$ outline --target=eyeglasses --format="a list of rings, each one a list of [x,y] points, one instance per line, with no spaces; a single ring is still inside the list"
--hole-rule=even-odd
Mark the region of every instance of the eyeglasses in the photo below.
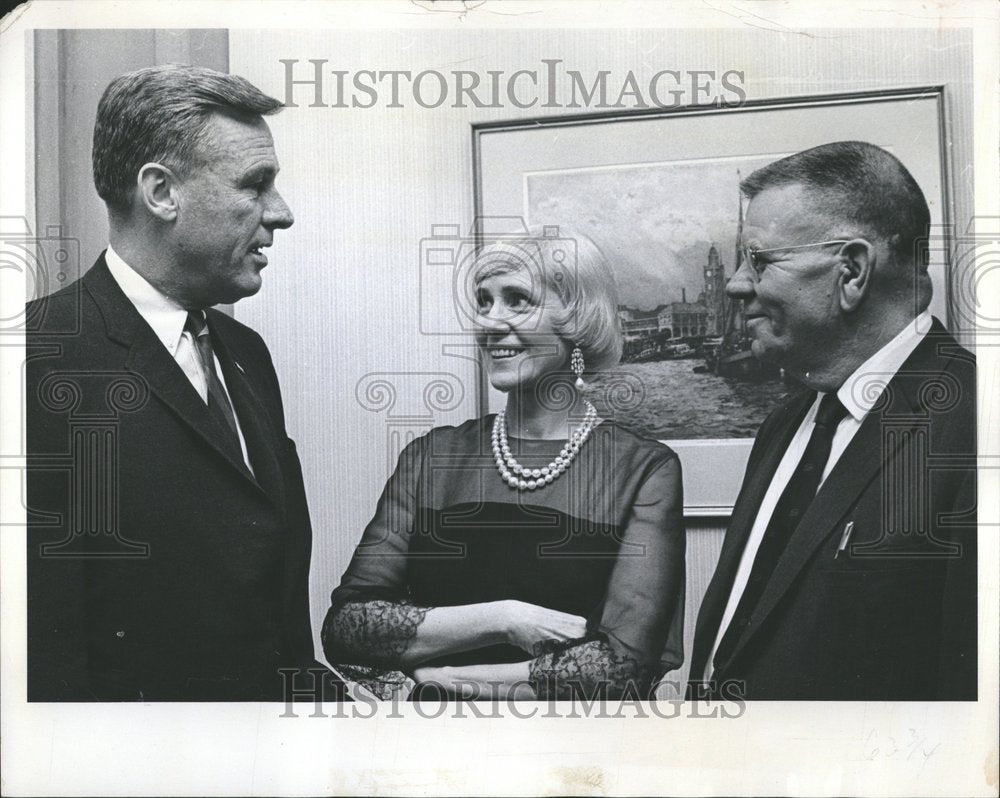
[[[760,276],[767,264],[759,261],[758,256],[764,253],[770,253],[782,251],[790,251],[803,249],[836,245],[843,246],[850,242],[847,240],[832,240],[816,243],[778,247],[766,249],[756,249],[742,244],[741,249],[743,259],[750,267],[750,272],[755,282],[759,282]]]

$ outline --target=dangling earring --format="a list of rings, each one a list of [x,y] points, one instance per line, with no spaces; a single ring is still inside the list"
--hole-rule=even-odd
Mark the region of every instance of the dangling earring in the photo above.
[[[585,389],[585,383],[582,377],[585,368],[584,363],[584,357],[579,345],[576,344],[571,354],[571,369],[576,375],[575,387],[579,390]]]

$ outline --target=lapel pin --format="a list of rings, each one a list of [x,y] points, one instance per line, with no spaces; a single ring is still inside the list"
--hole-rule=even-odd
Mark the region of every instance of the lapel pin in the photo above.
[[[835,559],[844,551],[845,551],[853,531],[854,526],[854,522],[850,521],[846,525],[842,534],[840,542],[836,553],[835,554],[834,559]]]

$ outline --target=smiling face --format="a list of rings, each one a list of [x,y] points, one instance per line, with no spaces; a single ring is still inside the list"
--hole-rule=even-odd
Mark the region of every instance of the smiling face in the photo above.
[[[751,279],[749,267],[745,262],[727,285],[727,294],[743,301],[748,333],[753,338],[752,351],[758,357],[775,363],[801,376],[824,362],[836,335],[839,317],[838,294],[841,273],[836,264],[842,260],[836,246],[764,253],[758,257],[764,266],[757,283]],[[814,243],[840,237],[810,200],[806,189],[799,185],[784,185],[763,190],[752,199],[748,207],[743,228],[743,242],[752,249],[767,249]]]
[[[557,324],[565,309],[556,292],[545,285],[541,279],[523,268],[491,274],[476,284],[476,341],[483,350],[490,384],[499,391],[521,390],[536,384],[541,377],[556,371],[568,371],[570,343],[557,334]]]
[[[208,141],[198,147],[198,164],[177,184],[178,210],[172,238],[175,249],[175,260],[182,266],[176,291],[185,306],[204,308],[215,304],[233,302],[256,293],[261,285],[260,273],[268,261],[262,250],[272,244],[274,229],[286,229],[293,223],[293,215],[273,184],[279,168],[270,131],[262,118],[240,118],[216,112],[208,119]]]

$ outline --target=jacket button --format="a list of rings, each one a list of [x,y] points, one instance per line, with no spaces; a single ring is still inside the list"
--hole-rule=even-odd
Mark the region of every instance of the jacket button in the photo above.
[[[115,632],[115,636],[120,639],[125,637],[125,633],[123,630],[119,630]]]

